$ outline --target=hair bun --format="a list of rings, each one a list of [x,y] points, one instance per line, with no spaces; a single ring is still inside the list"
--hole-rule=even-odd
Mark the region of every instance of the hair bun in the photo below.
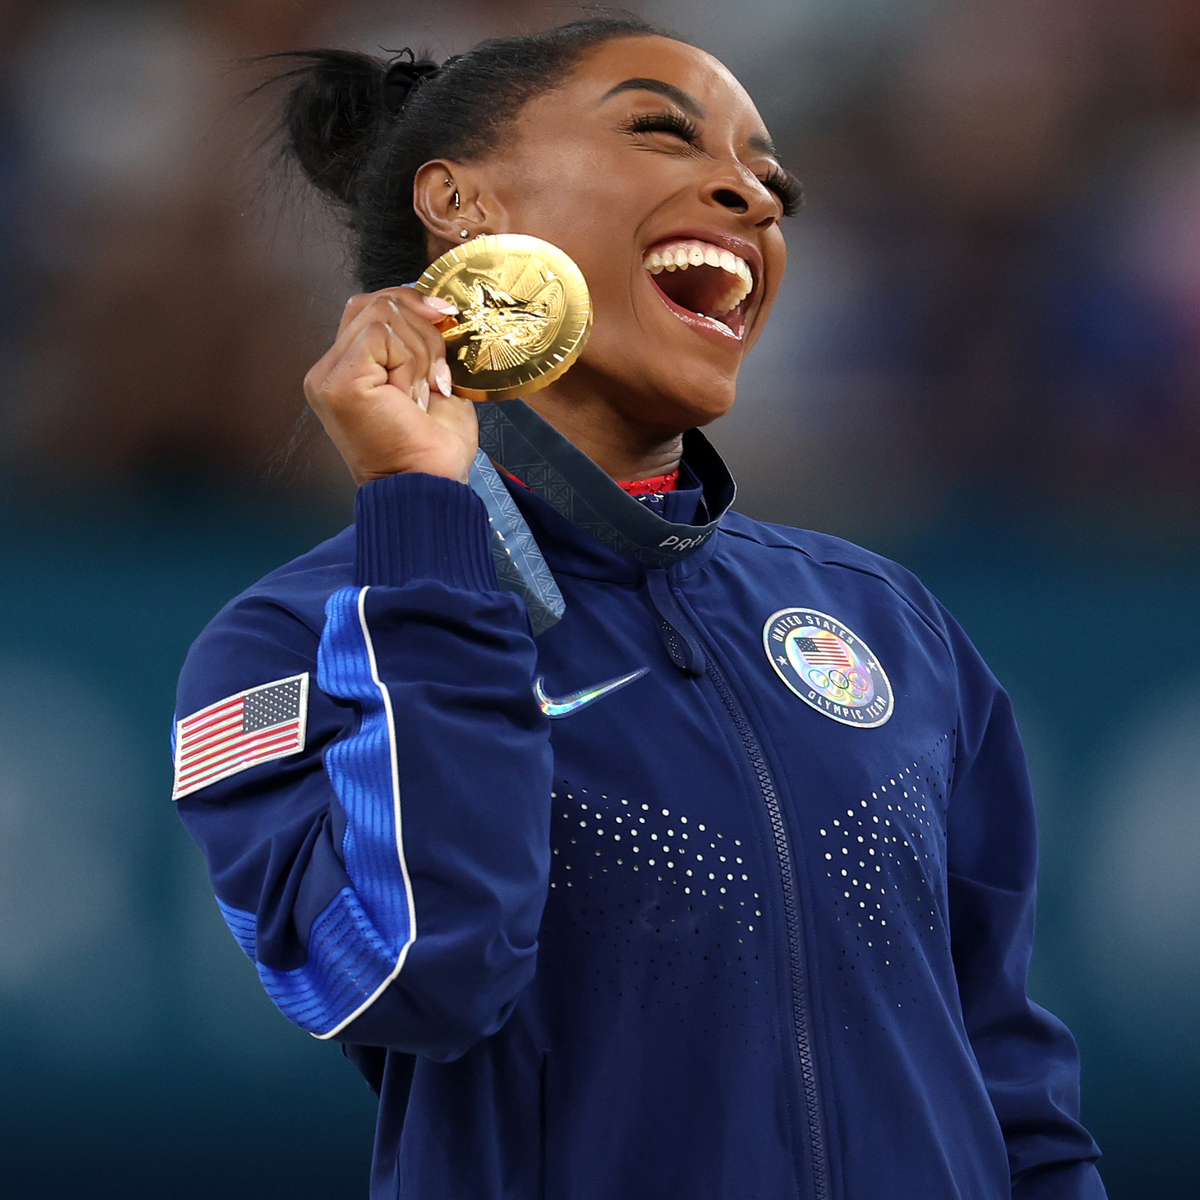
[[[383,105],[387,112],[394,114],[399,113],[407,101],[413,90],[425,80],[437,74],[441,69],[439,65],[431,60],[416,61],[410,50],[408,59],[397,58],[388,66],[382,82]]]

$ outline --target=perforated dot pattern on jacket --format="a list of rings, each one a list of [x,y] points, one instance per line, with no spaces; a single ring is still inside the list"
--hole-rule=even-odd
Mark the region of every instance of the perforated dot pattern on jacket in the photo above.
[[[644,1008],[674,1013],[702,1034],[715,1026],[729,1028],[768,1018],[764,990],[772,969],[762,883],[748,839],[662,803],[597,793],[563,782],[553,792],[552,866],[547,921],[568,928],[583,986]],[[760,1024],[752,1044],[763,1043]]]
[[[895,770],[864,796],[850,803],[818,830],[817,848],[842,941],[837,978],[847,995],[856,989],[855,974],[871,975],[873,985],[887,990],[889,1006],[899,1010],[918,1001],[914,978],[918,960],[932,947],[944,948],[949,938],[944,890],[945,860],[944,815],[952,733],[943,736],[927,753]],[[865,1016],[851,1017],[849,1006],[842,1032],[855,1033],[851,1022],[863,1023]]]

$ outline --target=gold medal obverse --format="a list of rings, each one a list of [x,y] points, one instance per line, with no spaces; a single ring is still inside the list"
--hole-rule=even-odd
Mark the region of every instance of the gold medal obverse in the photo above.
[[[453,302],[460,314],[438,324],[445,339],[455,394],[474,400],[505,400],[536,392],[564,374],[577,359],[589,336],[592,319],[590,296],[581,271],[566,253],[542,239],[520,234],[482,235],[441,255],[413,285],[419,292]]]

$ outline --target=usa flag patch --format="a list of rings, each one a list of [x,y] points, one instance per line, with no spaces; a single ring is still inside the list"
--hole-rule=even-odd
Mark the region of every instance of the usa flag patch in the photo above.
[[[176,730],[175,770],[172,800],[177,800],[204,787],[256,765],[296,753],[305,747],[309,674],[304,673],[250,689],[214,703],[179,721]]]

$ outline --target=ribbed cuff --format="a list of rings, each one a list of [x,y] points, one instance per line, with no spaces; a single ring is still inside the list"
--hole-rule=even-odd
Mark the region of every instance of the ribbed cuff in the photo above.
[[[402,586],[415,579],[435,579],[458,589],[480,591],[499,589],[492,557],[490,530],[484,505],[468,486],[446,478],[419,473],[404,473],[369,482],[359,488],[356,498],[356,586]]]

